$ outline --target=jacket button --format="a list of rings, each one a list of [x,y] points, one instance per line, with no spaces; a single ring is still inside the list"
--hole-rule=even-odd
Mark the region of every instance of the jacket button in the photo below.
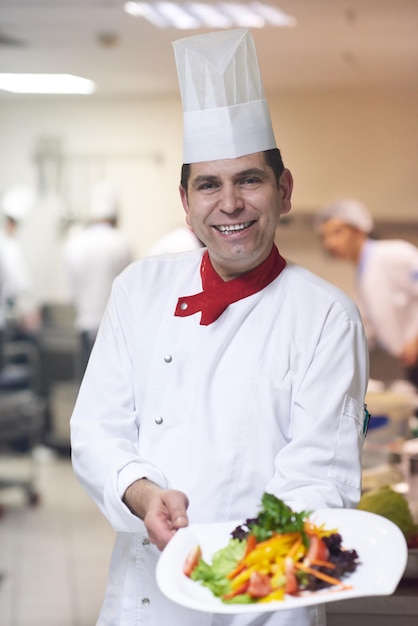
[[[149,538],[144,538],[142,542],[142,544],[144,547],[148,547],[150,545],[150,541]]]
[[[188,303],[186,302],[182,302],[180,305],[180,309],[182,310],[186,310],[188,307]]]
[[[150,599],[146,597],[142,598],[141,602],[143,606],[149,606],[150,604]]]
[[[167,364],[168,363],[172,362],[172,356],[169,354],[168,354],[164,356],[164,360]]]
[[[163,422],[163,418],[161,416],[157,416],[155,419],[155,423],[158,425],[161,425]]]

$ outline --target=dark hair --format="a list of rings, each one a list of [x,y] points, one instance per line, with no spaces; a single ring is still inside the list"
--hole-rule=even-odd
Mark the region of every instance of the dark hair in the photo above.
[[[280,178],[284,170],[285,169],[280,151],[277,147],[276,148],[263,151],[265,158],[266,163],[273,171],[275,175],[276,179],[277,185],[279,185]],[[188,189],[188,185],[190,174],[190,164],[183,164],[181,171],[181,178],[180,183],[187,193]]]

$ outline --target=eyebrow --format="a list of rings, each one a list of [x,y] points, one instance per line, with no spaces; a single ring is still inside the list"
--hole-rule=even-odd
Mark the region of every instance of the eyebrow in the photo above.
[[[256,176],[263,179],[267,178],[267,173],[263,170],[259,168],[248,168],[250,169],[243,170],[236,173],[231,177],[235,180],[237,180],[248,177]],[[206,175],[202,174],[195,177],[192,181],[192,187],[196,188],[198,186],[203,183],[215,183],[220,181],[222,179],[218,176],[212,175]]]
[[[267,174],[265,170],[258,168],[250,168],[237,173],[236,178],[242,178],[254,176],[265,179],[267,176]]]
[[[196,187],[203,183],[214,182],[220,181],[218,176],[210,175],[197,175],[191,182],[192,187]]]

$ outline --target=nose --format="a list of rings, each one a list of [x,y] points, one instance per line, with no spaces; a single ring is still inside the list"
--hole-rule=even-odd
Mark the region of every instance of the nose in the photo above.
[[[243,209],[244,207],[244,202],[241,194],[240,189],[233,184],[228,184],[223,186],[221,194],[221,211],[228,214],[232,214]]]

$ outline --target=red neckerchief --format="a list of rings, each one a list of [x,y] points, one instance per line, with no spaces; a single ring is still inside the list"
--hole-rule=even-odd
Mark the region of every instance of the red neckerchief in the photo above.
[[[265,261],[249,272],[229,281],[223,281],[213,268],[207,250],[203,255],[200,269],[203,291],[194,295],[179,297],[174,315],[182,317],[189,316],[201,311],[200,325],[209,325],[219,318],[219,317],[230,304],[254,294],[262,290],[268,285],[279,275],[286,265],[286,261],[279,253],[277,247],[273,245],[272,251]]]

